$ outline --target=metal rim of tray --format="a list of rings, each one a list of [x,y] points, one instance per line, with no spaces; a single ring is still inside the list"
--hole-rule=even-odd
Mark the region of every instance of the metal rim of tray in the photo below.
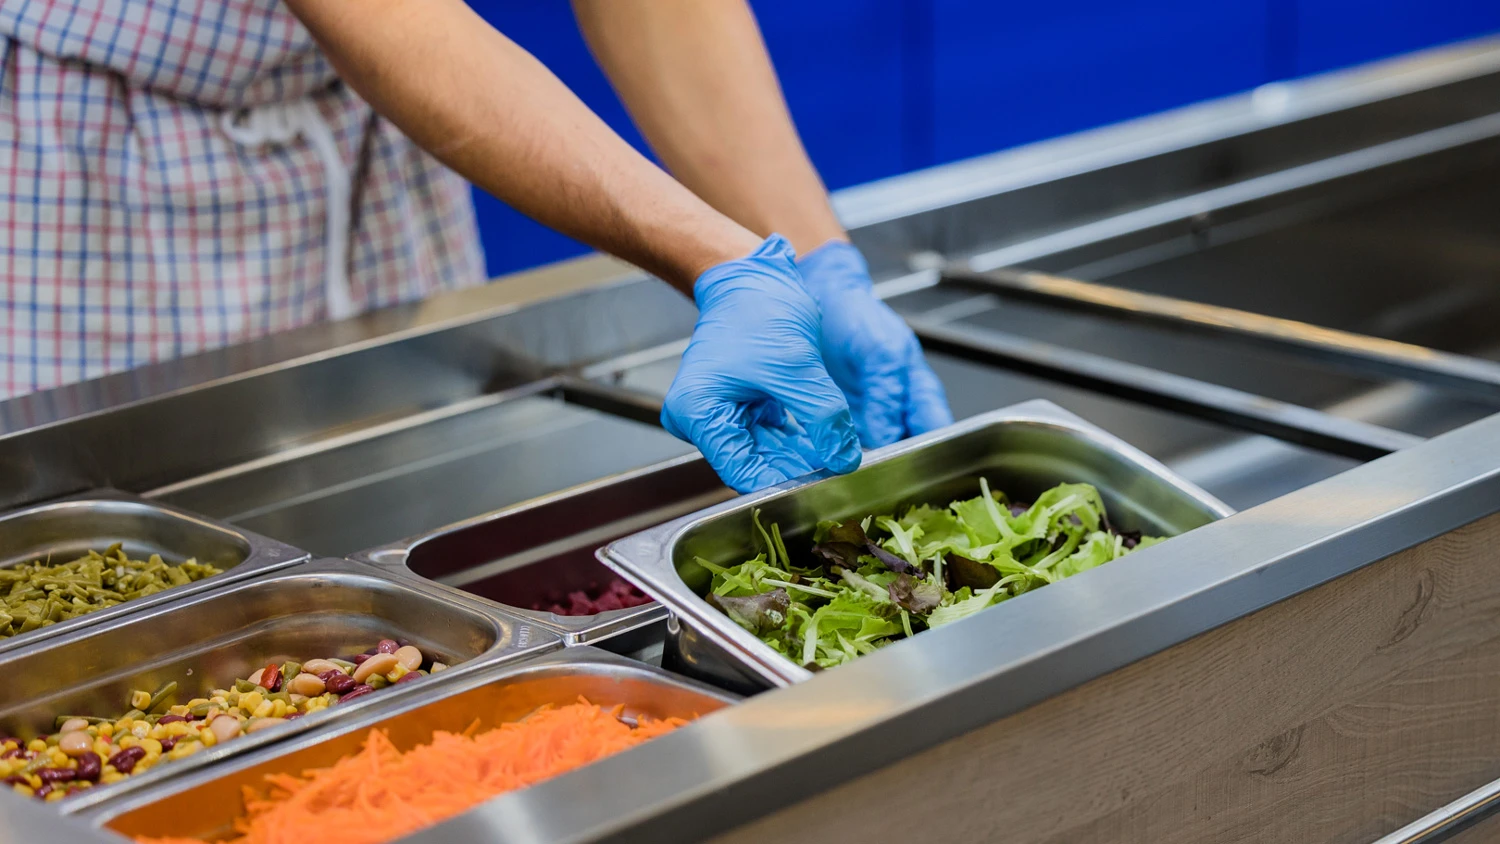
[[[674,617],[668,624],[687,623],[699,634],[742,661],[744,667],[774,686],[786,686],[810,680],[814,674],[775,651],[747,631],[734,624],[683,583],[669,554],[679,537],[693,527],[721,513],[750,506],[789,494],[835,476],[824,470],[732,500],[611,543],[596,554],[603,563],[636,584],[670,610]],[[1001,422],[1026,422],[1062,428],[1092,441],[1206,508],[1218,519],[1231,515],[1236,511],[1205,491],[1184,480],[1155,459],[1100,428],[1044,399],[1023,402],[965,419],[954,425],[866,453],[862,469]]]
[[[400,701],[414,696],[418,689],[443,689],[463,682],[472,674],[563,648],[564,642],[554,631],[531,627],[528,619],[516,618],[467,596],[432,590],[421,579],[402,577],[366,564],[339,558],[322,558],[303,562],[243,585],[258,586],[285,578],[323,575],[359,577],[379,581],[470,612],[494,626],[497,640],[486,651],[406,689],[391,688],[385,693],[293,720],[276,728],[241,737],[114,783],[84,790],[57,804],[62,814],[76,814],[162,783],[173,782],[195,771],[320,728],[341,722],[393,700]],[[100,631],[84,629],[44,644],[54,648],[90,637]],[[223,597],[215,593],[203,593],[183,605]]]
[[[280,570],[311,559],[310,553],[271,538],[170,505],[142,498],[119,490],[102,488],[16,509],[0,514],[0,530],[8,520],[51,509],[82,506],[94,502],[127,504],[159,512],[242,540],[250,549],[244,560],[219,574],[69,619],[28,632],[0,640],[0,655],[24,649],[76,631],[118,619],[140,611],[184,600],[200,594],[210,593],[260,575]]]
[[[168,796],[248,768],[309,748],[329,739],[378,726],[383,721],[497,682],[553,674],[589,674],[637,679],[658,685],[688,690],[730,706],[742,700],[734,694],[638,661],[586,646],[554,651],[524,660],[483,666],[468,672],[461,680],[441,685],[439,693],[425,696],[383,697],[343,719],[329,720],[286,741],[256,747],[253,752],[239,753],[211,769],[201,765],[188,774],[116,794],[110,799],[68,813],[101,828],[113,819]]]

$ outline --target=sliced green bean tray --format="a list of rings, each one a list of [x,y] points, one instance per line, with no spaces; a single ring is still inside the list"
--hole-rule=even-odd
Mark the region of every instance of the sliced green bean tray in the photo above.
[[[153,553],[146,561],[130,560],[118,542],[103,553],[91,551],[84,557],[56,565],[38,561],[0,570],[0,593],[5,593],[0,608],[0,638],[10,637],[221,573],[219,568],[190,559],[179,565],[169,564]]]

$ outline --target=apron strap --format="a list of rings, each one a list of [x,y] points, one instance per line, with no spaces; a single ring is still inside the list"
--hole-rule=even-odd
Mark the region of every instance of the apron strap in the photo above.
[[[320,161],[326,185],[325,257],[324,280],[327,315],[330,320],[345,319],[356,314],[348,272],[352,200],[351,175],[341,156],[331,128],[311,100],[301,99],[294,101],[223,112],[220,121],[221,129],[227,138],[244,147],[253,148],[269,144],[282,145],[301,139],[309,144]]]

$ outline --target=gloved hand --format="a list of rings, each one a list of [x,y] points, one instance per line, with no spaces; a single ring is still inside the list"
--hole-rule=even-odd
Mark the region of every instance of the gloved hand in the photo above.
[[[723,480],[741,493],[756,490],[824,467],[840,473],[857,469],[861,458],[858,437],[845,398],[830,377],[819,354],[820,314],[797,272],[793,250],[784,238],[772,235],[752,255],[711,268],[696,280],[693,291],[700,313],[693,335],[664,403],[661,419],[666,431],[697,446]]]
[[[905,322],[888,306],[874,296],[868,268],[859,251],[847,242],[831,241],[803,256],[798,263],[807,287],[818,302],[823,317],[822,354],[833,380],[845,393],[864,447],[875,448],[949,424],[954,421],[941,383],[926,362],[917,339]]]

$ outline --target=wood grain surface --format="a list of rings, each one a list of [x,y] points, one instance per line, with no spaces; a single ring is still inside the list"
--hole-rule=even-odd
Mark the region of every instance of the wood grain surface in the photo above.
[[[1495,515],[1351,573],[1013,715],[720,836],[719,844],[861,841],[1151,842],[1368,842],[1500,776],[1500,515]]]

